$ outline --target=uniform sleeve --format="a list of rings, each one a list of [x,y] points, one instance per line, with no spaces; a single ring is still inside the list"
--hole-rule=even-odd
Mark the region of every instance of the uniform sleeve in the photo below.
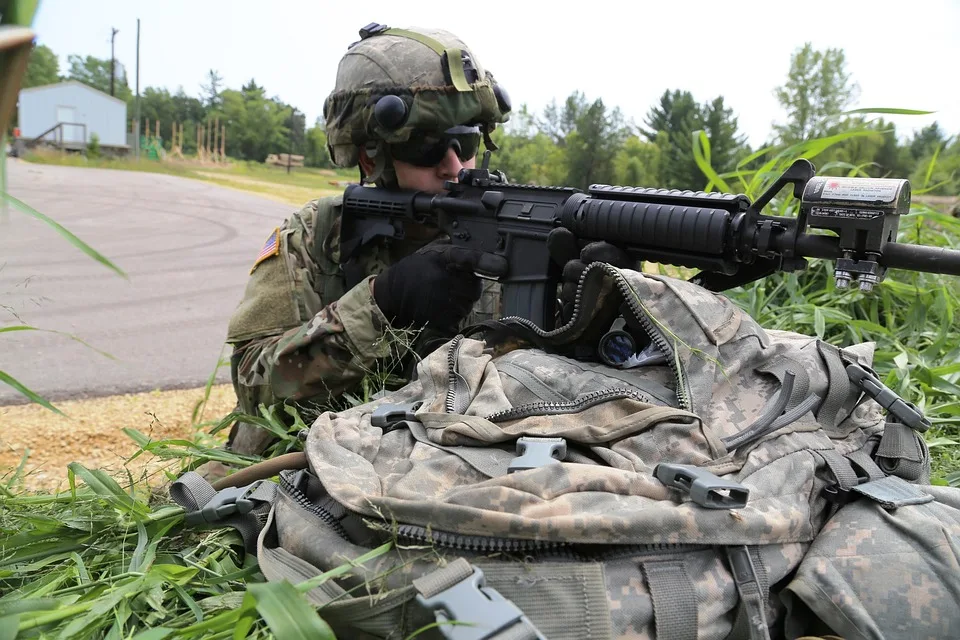
[[[389,324],[373,298],[369,283],[374,276],[368,276],[342,296],[324,307],[304,325],[290,329],[281,334],[248,341],[236,347],[234,358],[236,369],[236,391],[243,411],[259,416],[258,404],[269,405],[285,399],[295,400],[306,399],[322,404],[350,390],[368,373],[374,369],[375,362],[390,355]]]

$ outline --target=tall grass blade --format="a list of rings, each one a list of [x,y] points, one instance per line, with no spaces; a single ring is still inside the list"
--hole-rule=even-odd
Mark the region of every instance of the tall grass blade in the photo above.
[[[256,602],[256,608],[276,637],[293,640],[335,640],[335,636],[329,626],[321,619],[316,610],[288,581],[251,584],[249,590]]]
[[[44,398],[30,389],[8,374],[0,370],[0,382],[14,389],[24,396],[31,400],[31,402],[38,404],[64,417],[68,417],[62,411],[54,406]]]
[[[8,193],[2,193],[0,196],[6,201],[22,212],[47,224],[51,227],[72,245],[101,264],[110,269],[125,279],[129,279],[126,273],[104,256],[88,245],[56,221],[16,198]]]

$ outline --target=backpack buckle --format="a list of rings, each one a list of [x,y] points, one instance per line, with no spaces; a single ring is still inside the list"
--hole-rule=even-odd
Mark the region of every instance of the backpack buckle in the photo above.
[[[851,363],[846,365],[846,371],[849,378],[861,391],[879,404],[902,423],[919,432],[925,432],[930,428],[931,424],[917,407],[911,403],[903,399],[873,374],[858,364]]]
[[[668,486],[689,492],[692,501],[705,508],[718,509],[735,509],[744,507],[747,503],[749,492],[748,488],[739,483],[721,478],[705,469],[691,465],[672,463],[660,463],[654,469],[654,476]]]
[[[483,572],[480,568],[467,564],[473,570],[467,577],[428,597],[420,593],[416,596],[417,602],[435,615],[440,633],[449,640],[483,640],[492,638],[518,624],[524,624],[528,633],[521,637],[545,640],[543,636],[517,606],[494,589],[486,586]],[[452,564],[439,572],[455,571],[462,568],[459,564]],[[456,563],[467,563],[462,558]]]
[[[385,404],[375,408],[371,416],[371,426],[389,429],[399,422],[406,421],[420,422],[414,413],[423,405],[422,400],[410,403],[402,404]]]
[[[516,443],[517,456],[508,465],[507,473],[532,469],[554,463],[558,463],[565,458],[567,453],[566,442],[564,438],[529,437],[525,436],[519,438]]]
[[[263,481],[259,480],[251,484],[243,487],[229,487],[217,492],[209,502],[197,511],[193,511],[185,514],[185,523],[194,526],[201,526],[205,524],[214,525],[220,524],[235,514],[244,515],[255,509],[255,503],[249,496],[258,488]]]

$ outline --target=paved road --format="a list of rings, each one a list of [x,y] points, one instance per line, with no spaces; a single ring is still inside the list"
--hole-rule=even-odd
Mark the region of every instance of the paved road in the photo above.
[[[9,192],[57,221],[118,265],[130,278],[126,280],[80,252],[45,224],[13,210],[0,214],[0,327],[19,324],[13,312],[27,325],[71,334],[117,359],[112,360],[62,334],[28,331],[0,333],[0,369],[52,400],[203,385],[216,366],[223,344],[227,320],[241,298],[250,266],[269,233],[294,207],[241,192],[187,179],[157,174],[38,165],[9,161]],[[0,383],[0,405],[24,402],[21,395]],[[230,381],[226,366],[218,371],[218,381]]]

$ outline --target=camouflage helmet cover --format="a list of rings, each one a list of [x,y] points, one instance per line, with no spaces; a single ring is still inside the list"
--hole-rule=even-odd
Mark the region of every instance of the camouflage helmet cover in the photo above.
[[[394,29],[374,23],[360,30],[361,39],[351,45],[339,64],[335,87],[324,103],[324,113],[328,143],[334,163],[343,167],[356,166],[360,147],[371,141],[394,143],[406,141],[414,130],[442,131],[454,126],[468,124],[481,126],[488,148],[492,145],[489,136],[498,123],[506,122],[510,108],[509,100],[492,75],[457,36],[445,30],[424,28]],[[392,107],[399,108],[399,121],[384,123],[375,111],[380,100],[389,94],[403,100],[402,108],[394,98]]]

